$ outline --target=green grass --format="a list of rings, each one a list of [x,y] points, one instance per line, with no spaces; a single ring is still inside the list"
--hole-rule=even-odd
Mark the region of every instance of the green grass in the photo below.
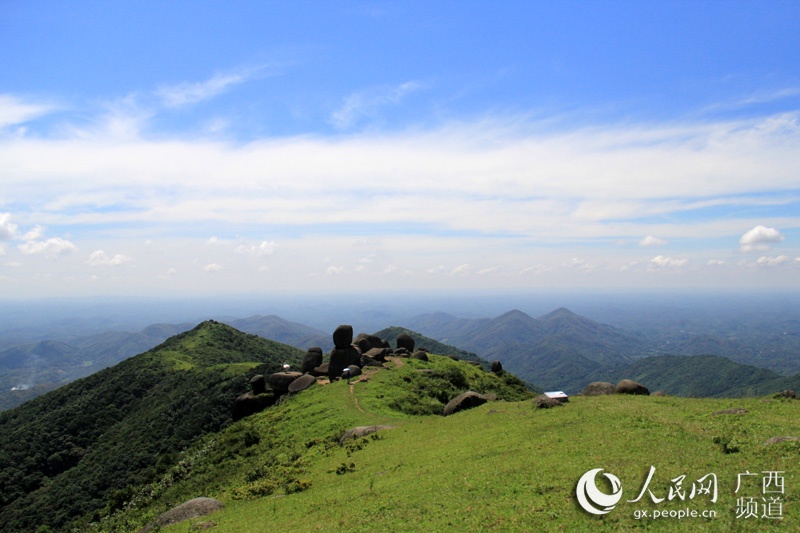
[[[189,532],[196,522],[214,521],[214,532],[315,531],[611,531],[637,529],[660,531],[727,531],[796,530],[800,527],[798,462],[800,445],[794,442],[763,446],[770,436],[800,435],[800,402],[759,399],[716,400],[661,397],[576,397],[565,407],[537,411],[531,401],[498,401],[444,418],[438,415],[412,416],[391,407],[392,398],[418,383],[403,379],[423,368],[450,370],[450,361],[435,357],[430,363],[406,360],[406,366],[380,370],[366,382],[354,383],[352,390],[344,381],[312,388],[260,414],[241,421],[205,441],[187,455],[207,447],[183,477],[139,509],[105,523],[106,529],[135,529],[168,508],[196,496],[216,497],[227,503],[224,511],[163,529],[174,532]],[[783,520],[735,518],[736,496],[762,497],[755,484],[734,495],[737,473],[784,470]],[[575,485],[580,476],[592,468],[604,468],[622,480],[624,498],[610,514],[597,518],[580,510],[575,500]],[[625,501],[637,497],[651,465],[657,467],[650,489],[659,497],[667,496],[670,480],[684,474],[687,500],[654,504],[647,498],[635,504]],[[677,510],[686,508],[717,511],[716,519],[689,518],[633,519],[635,510]],[[346,428],[374,423],[397,426],[341,447],[336,440]],[[688,499],[692,482],[709,473],[718,475],[719,502],[711,505],[706,495]],[[466,364],[456,364],[469,380],[487,379],[501,389],[500,380],[487,373],[473,375]],[[749,412],[735,415],[713,415],[719,410],[741,407]]]

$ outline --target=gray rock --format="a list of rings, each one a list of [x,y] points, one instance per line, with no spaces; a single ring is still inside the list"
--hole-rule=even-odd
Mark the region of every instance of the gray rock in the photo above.
[[[483,395],[473,391],[467,391],[467,392],[460,394],[449,401],[443,409],[443,415],[448,416],[457,412],[479,406],[489,401],[490,396],[486,395]]]
[[[353,329],[351,325],[339,325],[335,330],[333,334],[333,339],[335,348],[339,349],[343,349],[348,347],[352,344],[353,340]]]
[[[316,348],[310,348],[304,356],[303,362],[301,366],[301,372],[305,373],[311,371],[315,368],[321,365],[323,360],[323,356],[321,348],[314,347]]]
[[[411,355],[411,359],[412,358],[424,361],[429,361],[429,359],[428,354],[424,351],[420,350],[415,352]]]
[[[649,390],[643,385],[635,381],[627,379],[622,379],[616,386],[614,392],[616,394],[643,395],[649,395]]]
[[[397,349],[405,348],[409,353],[413,353],[415,346],[415,340],[409,334],[405,333],[400,333],[396,340]]]
[[[259,374],[254,376],[250,379],[249,383],[252,389],[254,395],[264,394],[267,392],[266,387],[266,380],[264,376]]]
[[[294,393],[299,392],[305,390],[316,383],[316,379],[313,375],[309,374],[303,374],[303,375],[294,380],[288,387],[288,393]]]
[[[343,349],[336,348],[332,350],[329,363],[328,374],[331,380],[341,377],[343,369],[351,365],[358,365],[361,361],[361,354],[358,350],[351,346]]]
[[[294,371],[290,372],[280,372],[272,374],[269,379],[269,385],[275,392],[282,393],[288,392],[288,387],[294,380],[303,375],[302,373]]]

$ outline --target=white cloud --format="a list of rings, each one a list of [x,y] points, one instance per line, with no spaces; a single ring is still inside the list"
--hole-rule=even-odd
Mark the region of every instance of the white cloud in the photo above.
[[[330,121],[336,128],[345,129],[352,127],[364,117],[374,117],[382,107],[399,104],[407,95],[419,90],[422,86],[418,82],[410,81],[396,86],[388,87],[384,86],[353,93],[346,98],[342,106],[331,115]]]
[[[345,271],[344,267],[331,265],[326,269],[325,274],[329,276],[333,276],[341,274]]]
[[[0,213],[0,240],[9,240],[14,238],[17,232],[17,226],[11,222],[11,213]]]
[[[30,241],[41,239],[44,232],[42,227],[37,225],[32,229],[25,233],[22,238],[23,240]]]
[[[742,235],[739,242],[741,250],[745,252],[756,251],[764,251],[769,249],[771,244],[782,242],[784,238],[780,231],[774,228],[766,227],[762,225],[758,225]]]
[[[756,262],[758,265],[773,266],[777,266],[785,264],[792,262],[792,260],[789,256],[781,255],[776,257],[764,256],[760,257]]]
[[[476,273],[479,275],[487,275],[496,273],[500,271],[502,267],[498,266],[492,266],[494,267],[490,267],[479,270]]]
[[[639,246],[644,247],[655,247],[667,245],[668,241],[651,235],[648,235],[639,242]]]
[[[657,268],[679,268],[684,266],[688,264],[688,259],[683,258],[679,259],[672,258],[661,255],[655,257],[650,260],[650,266]]]
[[[275,242],[262,241],[260,244],[254,245],[247,245],[243,244],[238,246],[234,249],[234,252],[253,257],[260,257],[272,255],[278,246]]]
[[[52,257],[59,256],[71,253],[77,250],[77,247],[70,241],[60,238],[53,238],[41,241],[29,241],[17,247],[25,254],[34,255],[42,254]]]
[[[55,107],[49,104],[35,103],[28,103],[17,97],[6,94],[0,94],[0,129],[10,126],[24,123],[54,111]]]
[[[586,273],[591,272],[598,268],[598,265],[592,263],[580,258],[574,257],[569,260],[562,263],[562,267],[578,270]]]
[[[159,278],[164,279],[169,279],[177,275],[178,271],[176,268],[169,268],[159,276]]]
[[[398,267],[397,267],[393,265],[389,265],[383,270],[384,274],[390,274],[394,273],[398,271]]]
[[[722,266],[727,264],[726,260],[711,259],[707,261],[707,265],[710,266]]]
[[[216,263],[212,263],[205,266],[204,269],[207,272],[218,272],[223,270],[222,266]]]
[[[110,257],[102,250],[96,250],[90,254],[89,259],[85,262],[91,266],[116,266],[124,264],[132,260],[130,257],[120,254],[116,254],[112,257]]]

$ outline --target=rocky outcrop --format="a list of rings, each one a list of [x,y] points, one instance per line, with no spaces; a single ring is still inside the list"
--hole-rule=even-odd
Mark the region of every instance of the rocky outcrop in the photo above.
[[[498,360],[494,360],[491,364],[490,372],[497,374],[502,373],[503,369],[501,362]]]
[[[622,379],[616,386],[614,392],[616,394],[643,395],[649,395],[649,389],[643,385],[635,381],[627,379]]]
[[[293,371],[291,372],[280,372],[272,374],[269,379],[269,385],[276,393],[281,394],[287,392],[291,383],[296,379],[303,375],[302,373]]]

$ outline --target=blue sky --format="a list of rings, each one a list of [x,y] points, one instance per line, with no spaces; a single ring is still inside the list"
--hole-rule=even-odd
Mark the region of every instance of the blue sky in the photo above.
[[[3,1],[0,12],[0,294],[17,299],[59,295],[203,293],[396,289],[436,290],[574,288],[649,288],[800,289],[800,5],[796,2],[105,2]]]

